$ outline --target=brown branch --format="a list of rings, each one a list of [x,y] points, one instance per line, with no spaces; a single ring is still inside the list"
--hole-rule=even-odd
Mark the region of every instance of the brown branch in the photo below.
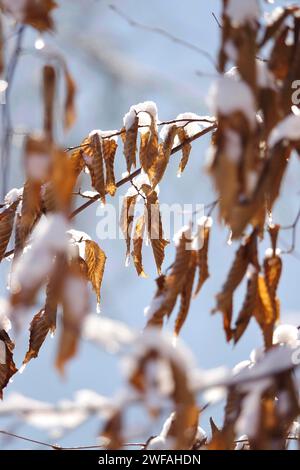
[[[181,150],[187,143],[190,143],[210,132],[216,129],[217,124],[212,124],[212,125],[200,131],[193,136],[187,139],[182,143],[172,149],[171,154],[172,155],[176,153]],[[79,207],[71,213],[71,218],[73,218],[90,206],[101,197],[98,195],[92,199],[88,201]],[[141,168],[139,168],[133,172],[129,175],[123,178],[116,183],[117,189],[121,186],[130,181],[141,173]]]
[[[214,124],[216,122],[212,119],[204,118],[190,118],[186,119],[184,118],[182,119],[176,119],[164,121],[159,122],[157,125],[160,126],[179,123],[180,122],[185,122],[185,124],[181,127],[186,127],[188,124],[193,123],[200,123],[202,122],[210,124]],[[115,132],[111,134],[103,136],[102,138],[104,139],[108,139],[119,136],[126,132],[125,128],[120,130]],[[72,151],[80,148],[84,148],[89,146],[90,144],[88,143],[86,144],[81,144],[74,146],[69,147],[64,150],[66,151]],[[138,128],[142,128],[149,127],[149,125],[139,125]]]

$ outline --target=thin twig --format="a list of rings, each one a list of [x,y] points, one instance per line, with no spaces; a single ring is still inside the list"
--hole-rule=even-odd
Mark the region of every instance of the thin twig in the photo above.
[[[300,218],[300,207],[299,209],[296,216],[294,221],[292,225],[286,226],[281,227],[281,230],[292,230],[292,240],[291,245],[289,249],[282,252],[284,254],[290,254],[294,252],[295,250],[296,244],[297,226],[299,222]]]
[[[217,124],[212,124],[212,125],[200,131],[193,136],[188,138],[182,143],[172,149],[171,154],[172,155],[176,153],[181,150],[186,144],[194,141],[208,133],[216,129]],[[73,218],[90,206],[100,198],[100,195],[96,195],[94,198],[88,201],[79,207],[71,214],[71,218]],[[141,168],[139,168],[133,172],[129,175],[120,180],[116,183],[117,189],[121,186],[130,181],[141,173]]]
[[[203,117],[198,118],[178,119],[177,119],[162,121],[156,125],[161,126],[185,122],[185,124],[181,127],[186,127],[188,124],[193,123],[204,123],[213,124],[216,122],[212,119],[210,119]],[[108,139],[119,136],[127,132],[124,128],[113,133],[108,135],[105,135],[101,138],[105,139]],[[88,147],[91,144],[87,143],[85,144],[80,144],[75,146],[71,146],[65,149],[67,152],[82,148]],[[139,125],[138,128],[142,128],[149,127],[149,125]]]
[[[116,6],[111,4],[109,8],[126,21],[130,26],[161,35],[175,43],[180,44],[180,45],[196,52],[200,54],[210,61],[216,70],[217,68],[216,63],[210,53],[203,49],[183,39],[179,38],[165,30],[159,27],[156,27],[145,25],[134,20]]]

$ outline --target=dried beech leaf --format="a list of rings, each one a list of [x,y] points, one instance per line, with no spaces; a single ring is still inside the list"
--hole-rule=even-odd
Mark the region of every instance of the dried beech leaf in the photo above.
[[[175,306],[178,296],[183,290],[185,286],[186,276],[188,272],[192,254],[192,250],[188,249],[188,244],[191,243],[190,235],[190,231],[183,232],[178,242],[175,260],[172,266],[170,274],[166,276],[160,276],[156,281],[158,289],[150,307],[150,311],[148,317],[147,327],[151,326],[162,327],[165,316],[169,317]]]
[[[56,325],[57,310],[61,295],[61,285],[63,281],[63,277],[65,272],[65,261],[64,256],[56,257],[54,271],[46,287],[46,298],[45,307],[35,315],[30,325],[30,331],[29,348],[23,361],[23,365],[27,363],[32,359],[38,357],[39,352],[49,332],[54,333]]]
[[[69,212],[72,200],[74,190],[77,178],[76,169],[72,160],[62,148],[54,147],[52,151],[53,164],[52,175],[51,173],[52,194],[55,199],[55,206],[57,211]]]
[[[57,3],[53,0],[24,0],[16,4],[10,0],[1,0],[0,5],[4,11],[12,15],[15,20],[20,23],[27,24],[40,31],[54,30],[54,24],[53,20],[51,16],[52,10],[57,7]]]
[[[44,110],[44,131],[46,136],[51,140],[53,135],[53,113],[55,94],[56,80],[56,76],[54,67],[49,65],[45,65],[43,69],[43,88]]]
[[[214,314],[218,311],[222,312],[223,316],[223,324],[227,339],[227,341],[230,341],[232,334],[231,325],[233,305],[233,296],[234,292],[244,277],[249,263],[254,264],[256,260],[253,260],[253,254],[257,251],[252,247],[256,245],[256,232],[254,231],[251,236],[246,239],[244,243],[243,242],[236,253],[235,258],[224,285],[223,284],[222,291],[217,296],[217,305],[213,312]]]
[[[136,116],[130,128],[126,130],[125,138],[124,143],[124,150],[123,150],[126,161],[127,170],[130,174],[131,168],[136,166],[136,156],[137,146],[138,124],[138,116]]]
[[[140,147],[140,151],[139,156],[142,169],[150,176],[150,171],[149,171],[157,160],[159,156],[159,151],[158,136],[157,125],[152,115],[151,117],[151,122],[149,130],[145,133],[142,133]]]
[[[117,188],[115,180],[114,169],[114,162],[117,149],[117,143],[112,139],[103,139],[102,144],[103,155],[106,171],[106,179],[105,188],[106,192],[112,196],[114,196]]]
[[[120,221],[120,226],[124,237],[126,242],[126,260],[130,260],[129,259],[131,248],[131,244],[132,232],[133,228],[132,226],[134,218],[135,205],[137,200],[137,194],[132,196],[124,197],[123,204],[121,212]]]
[[[148,185],[143,185],[141,189],[146,193],[146,200],[147,222],[147,226],[149,239],[151,244],[158,273],[160,275],[161,271],[161,267],[165,257],[164,251],[169,242],[163,238],[163,233],[161,216],[159,207],[159,203],[156,191],[152,190]]]
[[[10,379],[17,371],[17,369],[13,360],[13,356],[14,344],[10,339],[8,335],[5,330],[0,330],[0,390],[0,399],[4,398],[3,397],[3,390],[7,385]]]
[[[3,258],[5,254],[13,229],[15,214],[19,201],[17,201],[11,205],[0,213],[0,263]]]
[[[194,281],[195,277],[196,267],[196,259],[197,255],[195,251],[192,251],[191,256],[190,265],[186,277],[185,284],[180,294],[181,298],[180,305],[180,309],[176,319],[175,328],[174,332],[178,336],[185,321],[189,310],[192,294]]]
[[[31,322],[30,327],[30,331],[29,348],[24,359],[23,364],[28,363],[32,358],[36,358],[38,356],[40,349],[44,342],[49,331],[50,331],[51,325],[47,316],[44,309],[42,309],[34,316]]]
[[[183,127],[179,127],[181,128],[178,128],[177,133],[179,140],[181,144],[184,144],[182,150],[182,157],[179,165],[178,174],[180,176],[184,170],[188,162],[190,154],[192,148],[190,143],[183,143],[188,139],[188,135],[187,133]]]
[[[159,144],[159,149],[158,156],[156,160],[148,171],[148,175],[152,184],[153,188],[160,182],[164,174],[170,159],[175,137],[177,133],[178,128],[174,125],[169,128],[164,140],[164,142]]]
[[[208,256],[209,241],[211,228],[210,226],[204,224],[202,228],[203,236],[203,245],[201,249],[197,250],[197,266],[199,270],[199,276],[197,286],[194,295],[196,296],[200,291],[203,285],[209,277]]]
[[[89,240],[85,240],[85,260],[87,267],[87,274],[90,281],[96,294],[97,298],[97,302],[100,303],[100,293],[101,287],[105,266],[106,260],[106,256],[103,250],[99,246],[96,242]]]
[[[91,141],[93,150],[93,164],[92,162],[94,180],[93,185],[96,190],[100,195],[103,201],[105,197],[105,192],[104,169],[103,163],[102,144],[102,138],[99,137],[98,133],[94,133],[91,137]]]
[[[247,284],[246,295],[242,307],[238,316],[233,334],[234,342],[237,343],[245,331],[249,323],[251,318],[254,314],[257,305],[258,287],[258,275],[256,271],[250,272]]]
[[[69,266],[69,271],[64,279],[64,284],[62,290],[63,320],[63,326],[59,341],[58,349],[55,363],[58,370],[63,374],[66,362],[76,355],[81,334],[82,323],[89,310],[89,295],[87,286],[88,274],[88,269],[84,260],[80,258],[74,258]]]
[[[143,277],[147,277],[147,276],[144,271],[142,260],[142,248],[145,229],[145,217],[143,213],[138,219],[135,226],[133,238],[133,250],[132,254],[136,270],[139,276]]]
[[[106,449],[109,450],[115,450],[122,449],[124,439],[122,435],[122,415],[120,410],[115,410],[111,415],[107,421],[101,433],[101,437],[107,442]]]
[[[148,346],[138,360],[129,378],[129,382],[140,394],[147,394],[149,376],[147,373],[149,366],[157,361],[161,358],[166,360],[168,364],[173,384],[173,391],[170,398],[174,401],[175,412],[172,416],[171,422],[166,437],[172,444],[172,449],[190,449],[194,443],[197,431],[199,416],[199,409],[197,406],[195,396],[190,386],[190,382],[185,367],[182,366],[181,362],[171,355],[165,358],[158,347],[154,347]]]
[[[76,86],[74,81],[65,63],[64,64],[64,74],[66,89],[66,93],[64,109],[64,125],[65,129],[69,129],[74,123],[76,119],[75,100],[76,90]]]

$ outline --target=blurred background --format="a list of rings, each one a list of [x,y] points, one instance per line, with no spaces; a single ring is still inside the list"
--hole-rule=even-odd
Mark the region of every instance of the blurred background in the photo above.
[[[209,86],[217,75],[210,60],[202,54],[154,31],[132,25],[109,8],[111,2],[103,0],[62,0],[54,14],[56,28],[55,33],[44,35],[45,48],[39,53],[33,48],[38,35],[32,28],[26,28],[24,47],[18,66],[11,94],[12,119],[16,132],[13,138],[11,169],[7,184],[8,188],[23,186],[22,151],[23,133],[42,128],[41,69],[46,60],[44,53],[59,50],[66,59],[77,86],[77,120],[71,131],[65,136],[58,124],[56,137],[63,146],[77,145],[93,129],[119,129],[122,125],[122,118],[132,104],[147,100],[156,101],[160,120],[174,119],[179,113],[189,111],[204,115],[209,114],[206,103]],[[236,246],[227,244],[228,231],[219,226],[215,210],[209,254],[211,276],[197,299],[192,302],[189,315],[181,334],[182,339],[192,351],[199,367],[206,369],[223,365],[230,367],[249,357],[251,350],[262,345],[262,337],[254,321],[236,347],[226,344],[220,315],[211,315],[215,297],[226,277]],[[38,359],[30,362],[23,374],[17,374],[5,391],[5,397],[15,391],[41,401],[56,402],[63,399],[71,399],[75,390],[92,389],[103,395],[113,396],[123,383],[118,358],[82,341],[79,353],[68,365],[65,378],[61,378],[53,367],[57,337],[49,338],[42,348]],[[107,261],[102,290],[101,315],[120,320],[138,329],[145,325],[143,310],[150,302],[155,290],[155,271],[152,253],[149,247],[144,247],[144,263],[149,279],[138,278],[133,266],[125,267],[125,242],[121,240],[97,240],[96,227],[103,213],[97,202],[75,219],[75,228],[86,232],[99,243],[106,253]],[[212,13],[219,17],[221,1],[177,0],[114,0],[114,4],[135,21],[153,28],[160,28],[208,52],[212,57],[216,57],[219,43],[219,27]],[[160,203],[209,203],[216,198],[209,177],[205,172],[205,160],[210,138],[206,136],[194,143],[190,160],[182,178],[175,178],[180,155],[174,156],[160,188]],[[299,304],[300,251],[284,256],[284,269],[279,291],[283,322],[300,325]],[[284,183],[282,197],[273,214],[274,221],[285,225],[293,222],[300,203],[300,166],[294,154]],[[59,443],[65,446],[94,444],[100,427],[99,419],[95,418],[59,439]],[[10,430],[34,439],[54,441],[41,430],[20,423],[15,420],[0,418],[0,429]],[[209,432],[208,419],[212,415],[218,425],[222,422],[222,405],[207,408],[200,425]],[[5,297],[10,262],[5,261],[0,264],[0,296]],[[34,448],[34,444],[0,437],[0,448]],[[20,365],[27,346],[28,332],[18,337],[16,355],[17,365]],[[116,160],[116,172],[119,179],[125,170],[124,159],[119,151]],[[238,290],[234,300],[234,310],[237,315],[244,293],[244,283]],[[166,250],[165,267],[174,259],[174,247],[172,243]],[[284,249],[290,245],[291,232],[286,232],[280,243]],[[268,246],[267,240],[261,243],[261,257]],[[82,178],[82,189],[88,189],[88,179]],[[176,311],[167,326],[172,331]],[[61,104],[57,102],[57,119],[60,120]],[[145,438],[160,431],[158,425]],[[125,194],[127,186],[119,189],[119,195]],[[115,202],[108,197],[108,202],[119,204],[116,196]],[[37,305],[35,313],[42,307],[42,303]],[[134,413],[130,419],[139,419]],[[79,197],[76,206],[83,202]]]

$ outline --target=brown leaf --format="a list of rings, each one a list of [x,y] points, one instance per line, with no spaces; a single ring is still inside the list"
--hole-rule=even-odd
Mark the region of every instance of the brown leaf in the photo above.
[[[76,258],[71,261],[68,274],[65,276],[62,294],[63,316],[63,326],[59,341],[58,349],[55,363],[58,370],[63,374],[66,362],[76,355],[83,321],[89,310],[89,295],[87,287],[88,269],[84,260],[80,258]]]
[[[174,332],[176,336],[178,336],[185,321],[189,310],[192,294],[194,281],[195,277],[196,267],[196,259],[197,255],[195,251],[192,251],[191,255],[190,264],[186,277],[185,283],[183,288],[180,294],[181,298],[180,309],[176,319]]]
[[[149,168],[148,173],[153,189],[160,182],[164,174],[170,159],[175,137],[177,133],[178,128],[174,125],[169,127],[163,143],[159,143],[159,150],[157,158],[154,162],[151,168]]]
[[[258,287],[258,274],[256,270],[249,273],[249,278],[248,278],[246,294],[244,301],[236,322],[235,327],[233,331],[233,336],[235,344],[237,343],[245,331],[249,323],[251,318],[254,314],[257,305]]]
[[[134,218],[134,214],[136,201],[138,195],[134,195],[132,196],[124,197],[123,204],[121,212],[120,221],[120,226],[124,237],[126,242],[126,260],[130,260],[129,259],[131,248],[131,240],[133,227],[132,226]]]
[[[208,254],[209,242],[211,227],[210,225],[204,223],[204,225],[198,229],[202,232],[200,235],[202,239],[202,246],[197,252],[197,266],[199,270],[199,276],[197,286],[195,292],[195,296],[199,293],[203,285],[210,276],[209,272],[208,261]]]
[[[136,156],[137,146],[138,124],[138,118],[137,114],[134,120],[134,121],[129,129],[126,129],[124,144],[124,150],[123,150],[126,161],[127,170],[130,174],[131,168],[136,166]]]
[[[65,261],[64,257],[57,257],[55,261],[55,268],[46,288],[46,298],[45,307],[36,314],[30,324],[30,331],[29,348],[22,363],[24,364],[28,363],[31,359],[38,357],[39,352],[49,332],[54,333],[56,326],[57,307],[61,296],[61,285],[63,281],[63,277],[65,272]]]
[[[158,273],[160,275],[161,271],[161,267],[164,260],[164,251],[169,242],[163,238],[163,233],[161,216],[159,207],[159,203],[156,191],[152,190],[150,186],[143,185],[141,190],[146,193],[146,201],[147,223],[147,227],[149,239],[151,244]]]
[[[19,201],[16,201],[8,207],[3,210],[0,214],[0,262],[1,262],[5,254],[13,229],[15,214]]]
[[[150,307],[150,313],[148,317],[147,327],[151,326],[158,327],[162,327],[164,318],[169,317],[176,304],[177,298],[180,293],[184,289],[186,278],[189,268],[192,254],[192,250],[188,249],[188,244],[191,243],[190,236],[190,231],[182,232],[176,248],[176,256],[170,272],[167,276],[160,276],[156,281],[158,289]]]
[[[102,142],[102,138],[100,138],[98,133],[94,133],[91,137],[91,141],[93,150],[93,164],[92,162],[94,180],[93,185],[96,190],[100,195],[103,201],[105,198],[105,192],[104,169],[103,165]]]
[[[99,246],[96,242],[89,240],[85,240],[85,260],[87,267],[87,274],[88,278],[92,285],[97,297],[97,302],[100,303],[100,293],[101,287],[105,266],[106,260],[106,256],[103,250]]]
[[[150,176],[151,173],[150,170],[158,158],[159,154],[158,135],[157,126],[153,117],[154,116],[150,116],[151,120],[150,129],[144,133],[142,133],[140,147],[140,151],[139,156],[142,169]]]
[[[145,216],[143,213],[138,219],[136,223],[133,238],[133,250],[132,254],[136,270],[139,276],[143,277],[147,277],[147,275],[145,274],[142,262],[142,248],[145,229]]]
[[[256,240],[257,236],[255,230],[241,245],[236,253],[233,263],[221,292],[217,296],[217,305],[212,313],[216,313],[218,311],[222,312],[223,316],[223,324],[228,342],[232,337],[231,322],[232,318],[233,302],[233,296],[234,292],[244,277],[249,263],[254,264],[256,260],[251,259],[256,250],[254,250],[252,246],[256,246]]]
[[[177,130],[177,134],[180,142],[182,144],[184,144],[182,150],[182,157],[179,165],[178,174],[180,176],[184,170],[188,162],[190,154],[192,148],[190,143],[183,143],[188,139],[188,135],[183,127],[179,127]]]
[[[106,171],[106,179],[105,188],[106,192],[112,196],[114,196],[117,188],[116,185],[114,171],[114,162],[117,149],[117,143],[112,139],[103,139],[102,144],[103,155]]]
[[[46,136],[51,140],[53,135],[53,112],[55,95],[56,81],[56,75],[54,67],[49,65],[45,65],[43,69],[43,89],[44,111],[44,131]]]
[[[113,411],[109,417],[109,418],[105,424],[104,428],[100,436],[106,441],[107,439],[106,450],[115,450],[122,449],[124,439],[122,435],[122,429],[123,421],[121,411],[117,409],[117,410]]]
[[[76,91],[76,86],[74,81],[65,63],[63,68],[64,72],[65,83],[66,89],[66,94],[64,108],[64,125],[65,129],[69,129],[74,123],[76,119],[75,101]]]
[[[53,186],[53,194],[55,201],[56,210],[69,213],[73,196],[73,194],[77,178],[76,169],[72,160],[63,149],[57,147],[53,147],[52,154],[53,163],[53,167],[51,177],[51,183]]]
[[[0,399],[4,398],[3,397],[3,390],[7,385],[10,379],[17,371],[17,369],[13,360],[13,356],[14,344],[10,339],[9,335],[7,334],[5,330],[0,330]]]
[[[27,24],[40,31],[54,30],[54,25],[53,20],[51,16],[52,10],[58,6],[54,0],[25,0],[16,4],[10,0],[1,0],[1,6],[4,11],[12,15],[15,20],[22,23]]]

